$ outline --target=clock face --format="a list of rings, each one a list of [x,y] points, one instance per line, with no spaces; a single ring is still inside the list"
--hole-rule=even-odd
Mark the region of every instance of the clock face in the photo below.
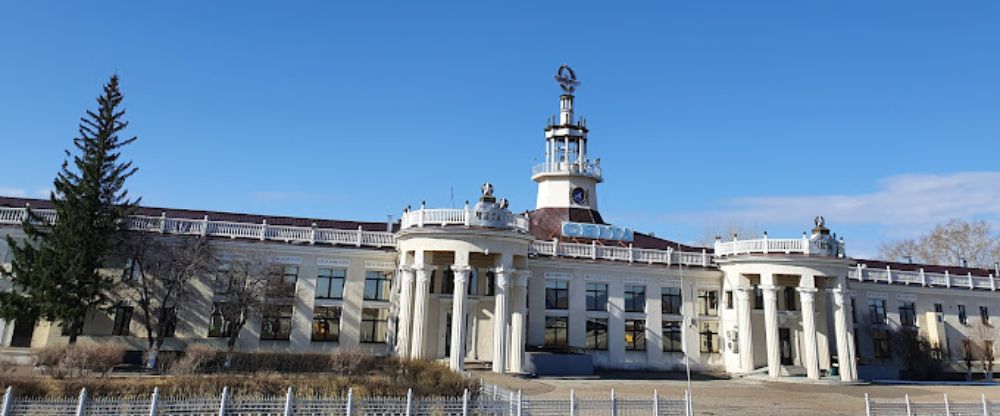
[[[584,205],[587,201],[587,193],[583,188],[577,187],[571,190],[571,198],[573,203],[580,205]]]

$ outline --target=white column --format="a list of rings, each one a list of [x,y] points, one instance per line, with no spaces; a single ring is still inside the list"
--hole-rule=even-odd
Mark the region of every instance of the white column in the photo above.
[[[426,337],[429,284],[431,268],[423,264],[414,266],[416,284],[414,298],[413,325],[412,333],[410,334],[411,350],[409,358],[414,359],[423,359],[428,358],[426,350]]]
[[[508,349],[507,326],[508,321],[507,294],[511,276],[515,271],[509,267],[501,266],[496,269],[496,280],[494,320],[493,358],[492,367],[493,371],[502,374],[506,372],[507,356]]]
[[[849,327],[850,319],[847,310],[849,303],[846,299],[846,291],[840,288],[833,289],[834,303],[837,309],[835,312],[835,327],[837,346],[839,368],[841,381],[846,382],[851,382],[856,381],[856,364],[854,358],[852,344],[849,335],[850,331]]]
[[[4,319],[0,319],[0,347],[8,345],[6,343],[6,339],[7,323]]]
[[[802,317],[803,331],[805,339],[805,347],[803,363],[806,367],[808,379],[819,380],[819,368],[816,329],[814,312],[815,308],[814,304],[817,288],[805,288],[801,287],[797,289],[800,295],[800,301],[802,308]]]
[[[396,352],[399,357],[404,358],[409,357],[411,347],[410,346],[411,333],[413,318],[414,272],[412,268],[404,266],[400,268],[401,282],[401,288],[399,304],[398,327],[398,335],[396,348]]]
[[[453,265],[451,268],[454,273],[454,286],[452,308],[451,334],[451,349],[449,359],[450,368],[454,371],[459,372],[463,371],[464,367],[466,330],[465,321],[467,294],[467,284],[468,278],[471,268],[467,265]]]
[[[780,375],[781,365],[780,356],[777,313],[777,287],[770,285],[760,287],[762,291],[764,303],[765,337],[767,352],[768,373],[771,378],[778,378]]]
[[[751,313],[750,300],[753,289],[752,287],[741,287],[736,289],[737,305],[737,329],[739,340],[739,355],[741,368],[744,373],[750,373],[754,370]]]
[[[513,299],[513,312],[511,318],[511,338],[510,342],[509,367],[511,372],[516,373],[523,373],[523,366],[525,346],[525,316],[527,312],[526,296],[527,292],[528,281],[531,275],[531,271],[518,271],[514,282]]]

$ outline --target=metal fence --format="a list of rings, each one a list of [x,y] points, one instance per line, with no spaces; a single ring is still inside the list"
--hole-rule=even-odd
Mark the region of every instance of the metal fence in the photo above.
[[[649,399],[617,399],[612,389],[610,398],[601,400],[577,399],[573,393],[565,400],[529,400],[520,393],[493,386],[486,386],[474,395],[467,391],[460,397],[415,398],[410,391],[405,397],[380,397],[370,398],[354,397],[352,389],[345,398],[297,398],[290,387],[285,397],[231,397],[228,388],[224,388],[220,396],[213,398],[161,398],[156,388],[149,398],[89,398],[85,388],[77,398],[56,399],[15,397],[12,389],[8,388],[0,405],[0,416],[38,415],[43,416],[276,416],[420,416],[424,415],[445,416],[539,416],[560,415],[583,416],[600,415],[623,416],[690,416],[690,401],[686,399],[662,399],[655,391]]]
[[[912,402],[908,394],[901,400],[871,400],[866,393],[865,398],[865,408],[867,416],[1000,416],[1000,402],[987,401],[984,394],[980,401],[968,402],[955,402],[949,400],[947,394],[943,394],[943,400],[936,402]]]

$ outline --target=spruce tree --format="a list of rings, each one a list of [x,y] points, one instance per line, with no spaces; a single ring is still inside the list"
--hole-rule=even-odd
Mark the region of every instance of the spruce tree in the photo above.
[[[27,238],[20,243],[7,236],[13,257],[10,270],[0,270],[13,283],[11,292],[0,293],[0,318],[32,321],[40,319],[62,322],[70,334],[69,342],[74,344],[88,314],[109,307],[118,280],[114,275],[100,271],[121,241],[119,230],[139,202],[128,197],[125,180],[137,171],[131,162],[120,162],[120,149],[136,140],[136,136],[122,140],[119,135],[129,124],[123,119],[125,112],[121,107],[123,97],[119,89],[117,75],[113,75],[97,99],[98,112],[89,111],[80,119],[79,134],[73,141],[74,152],[66,151],[61,170],[54,181],[54,191],[50,193],[51,203],[56,213],[56,222],[50,223],[29,209],[27,218],[21,226]]]

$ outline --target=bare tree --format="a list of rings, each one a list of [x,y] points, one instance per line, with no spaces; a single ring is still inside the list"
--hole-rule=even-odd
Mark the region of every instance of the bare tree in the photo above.
[[[706,227],[701,236],[695,243],[705,247],[712,247],[717,237],[725,241],[732,240],[734,235],[741,239],[748,239],[761,238],[764,232],[757,224],[747,224],[743,222],[735,221],[731,221],[725,224],[716,224]]]
[[[996,328],[984,322],[978,322],[969,330],[969,339],[974,346],[973,349],[975,358],[977,358],[984,372],[985,379],[988,381],[993,381],[993,370],[995,359],[995,343],[998,334]]]
[[[227,338],[227,351],[225,367],[230,368],[236,344],[245,325],[250,317],[258,315],[262,312],[269,295],[288,295],[283,290],[284,286],[275,281],[275,275],[279,276],[278,267],[265,252],[249,251],[223,261],[216,279],[216,294],[221,300],[214,305],[212,328]]]
[[[926,234],[913,238],[882,244],[879,248],[880,257],[892,261],[912,260],[918,263],[952,265],[959,264],[962,259],[966,259],[971,266],[980,267],[991,267],[1000,253],[1000,238],[993,232],[989,223],[982,220],[969,222],[954,219],[944,224],[939,224]]]
[[[181,308],[182,302],[191,292],[191,280],[217,269],[217,261],[212,247],[208,240],[200,238],[189,238],[167,239],[158,235],[147,233],[131,233],[126,237],[125,252],[125,266],[123,270],[123,281],[136,300],[141,312],[140,320],[145,328],[147,341],[147,360],[146,367],[151,370],[156,367],[158,356],[166,338],[171,336],[176,328],[177,314]]]

